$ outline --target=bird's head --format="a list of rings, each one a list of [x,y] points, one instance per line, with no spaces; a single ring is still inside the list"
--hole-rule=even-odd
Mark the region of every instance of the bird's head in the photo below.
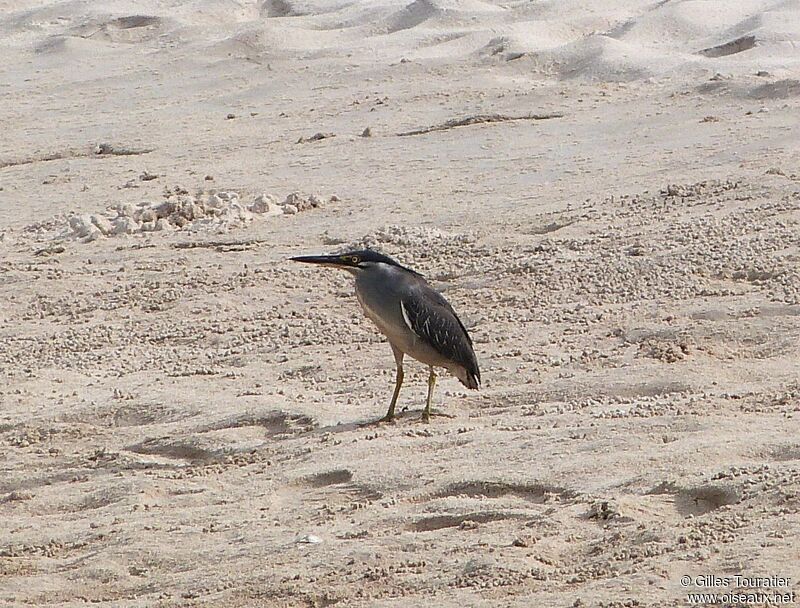
[[[302,256],[289,258],[293,261],[320,265],[347,270],[352,274],[356,275],[363,271],[373,268],[380,264],[385,264],[406,269],[393,259],[376,251],[367,249],[363,250],[349,251],[344,253],[332,255],[310,256]]]

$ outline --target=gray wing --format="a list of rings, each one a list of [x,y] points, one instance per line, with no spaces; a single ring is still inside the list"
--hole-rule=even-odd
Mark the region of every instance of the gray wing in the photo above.
[[[403,297],[401,301],[404,315],[414,333],[424,342],[445,357],[463,367],[467,372],[467,381],[465,385],[469,388],[478,388],[480,381],[480,373],[477,361],[472,345],[472,341],[466,329],[451,306],[443,296],[426,285],[420,285],[413,297]]]

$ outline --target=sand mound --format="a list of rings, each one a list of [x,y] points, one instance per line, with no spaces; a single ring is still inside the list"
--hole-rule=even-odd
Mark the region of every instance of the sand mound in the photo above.
[[[733,97],[746,100],[756,100],[765,102],[771,100],[791,99],[800,96],[800,81],[792,78],[757,83],[756,79],[736,79],[729,75],[716,74],[712,78],[696,87],[695,90],[702,94],[708,94]],[[770,77],[770,73],[765,71],[766,77]]]
[[[346,9],[359,6],[359,3],[348,0],[341,0],[338,2],[321,2],[294,0],[264,0],[260,6],[260,13],[262,17],[271,18],[275,18],[305,16],[313,17],[333,13],[338,13]]]
[[[785,99],[793,97],[800,97],[800,80],[794,79],[785,79],[758,86],[751,91],[750,96],[755,99],[763,100],[772,99]]]
[[[98,17],[85,22],[70,31],[72,36],[94,40],[101,40],[121,44],[135,44],[154,41],[165,36],[170,31],[174,29],[175,25],[173,21],[158,16],[134,14],[133,15],[111,16]]]
[[[730,5],[730,10],[716,11],[705,2],[686,1],[678,2],[658,3],[626,21],[609,31],[608,35],[627,42],[644,46],[667,48],[674,50],[690,51],[694,45],[703,45],[703,40],[708,41],[722,39],[743,20],[751,16],[744,3]]]
[[[87,56],[97,56],[103,54],[111,54],[115,52],[114,48],[108,41],[100,39],[88,39],[57,35],[50,37],[35,46],[34,52],[43,57],[51,57],[55,60],[73,59],[78,62],[85,63]]]
[[[53,39],[43,43],[39,36],[40,52],[81,54],[81,50],[68,48],[76,41],[121,45],[138,44],[147,46],[184,45],[192,38],[191,33],[202,34],[203,42],[193,41],[219,57],[238,56],[288,59],[300,55],[312,60],[359,55],[359,61],[377,63],[396,60],[398,56],[431,62],[447,59],[501,63],[526,57],[533,70],[551,78],[628,81],[685,71],[748,73],[763,69],[790,71],[800,64],[800,10],[789,4],[735,3],[722,12],[705,2],[690,0],[655,4],[640,2],[600,5],[496,4],[479,0],[419,0],[378,5],[361,0],[324,3],[311,0],[266,0],[249,6],[222,0],[204,0],[167,9],[164,5],[143,5],[139,13],[89,9],[87,14],[58,15],[52,8],[35,9],[0,23],[0,31],[23,38],[39,28]]]
[[[690,1],[649,5],[630,4],[625,10],[615,6],[571,17],[545,6],[534,9],[512,9],[516,16],[525,11],[526,20],[512,19],[494,25],[489,43],[479,50],[479,56],[509,61],[530,55],[534,68],[548,75],[569,79],[579,78],[596,81],[630,81],[687,70],[722,71],[745,74],[764,68],[789,70],[800,63],[796,42],[800,37],[800,11],[783,5],[776,11],[760,4],[738,3],[729,6],[730,10],[718,11],[705,2]]]
[[[502,13],[503,9],[488,3],[477,0],[417,0],[388,17],[386,23],[388,34],[417,27],[423,24],[430,27],[447,23],[451,25],[476,19],[483,18],[492,13]]]
[[[507,3],[502,5],[478,0],[419,0],[378,5],[362,0],[327,3],[310,0],[270,0],[244,5],[226,0],[201,0],[183,5],[145,4],[136,12],[95,7],[58,11],[52,6],[17,12],[0,23],[0,32],[12,43],[35,39],[40,53],[82,55],[84,44],[164,46],[191,44],[219,57],[238,56],[286,59],[299,55],[314,60],[326,57],[345,58],[357,54],[362,62],[381,63],[403,57],[432,62],[444,59],[491,61],[495,64],[527,57],[534,71],[554,78],[620,81],[629,81],[684,71],[748,73],[763,69],[792,71],[800,62],[800,10],[794,4],[738,2],[721,11],[710,3],[691,0],[654,3],[643,2],[594,4]]]
[[[285,58],[300,50],[307,50],[311,44],[312,32],[288,26],[275,27],[270,23],[249,26],[222,40],[215,44],[212,50],[219,55],[226,56],[232,53],[237,54],[243,53],[249,57],[260,56],[274,60],[278,58]]]
[[[260,11],[263,16],[269,18],[276,18],[299,15],[303,13],[295,12],[293,4],[287,0],[267,0],[260,6]]]
[[[603,35],[592,35],[582,40],[551,50],[533,54],[532,59],[540,65],[564,78],[581,78],[604,81],[626,81],[646,78],[677,64],[658,54]]]
[[[569,43],[578,35],[578,31],[573,27],[562,22],[546,20],[526,21],[514,23],[504,27],[502,35],[492,37],[478,52],[479,56],[493,57],[498,56],[506,60],[518,58],[527,53],[552,49]]]

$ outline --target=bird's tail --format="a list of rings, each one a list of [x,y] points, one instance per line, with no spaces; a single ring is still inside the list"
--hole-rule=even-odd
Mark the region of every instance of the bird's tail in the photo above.
[[[469,389],[476,390],[480,387],[481,380],[480,379],[480,373],[477,367],[474,371],[462,368],[459,374],[456,374],[461,383]]]

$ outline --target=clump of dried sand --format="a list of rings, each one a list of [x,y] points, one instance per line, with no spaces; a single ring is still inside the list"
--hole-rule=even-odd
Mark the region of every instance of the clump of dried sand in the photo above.
[[[179,193],[166,195],[166,200],[158,202],[143,202],[137,205],[127,204],[116,205],[104,214],[74,214],[67,219],[68,226],[60,236],[90,242],[102,238],[143,233],[182,230],[193,232],[223,233],[246,226],[256,218],[283,215],[292,215],[323,205],[322,199],[316,195],[304,196],[297,192],[289,194],[281,204],[271,194],[258,194],[247,204],[236,191],[223,191],[190,195],[183,190]]]

